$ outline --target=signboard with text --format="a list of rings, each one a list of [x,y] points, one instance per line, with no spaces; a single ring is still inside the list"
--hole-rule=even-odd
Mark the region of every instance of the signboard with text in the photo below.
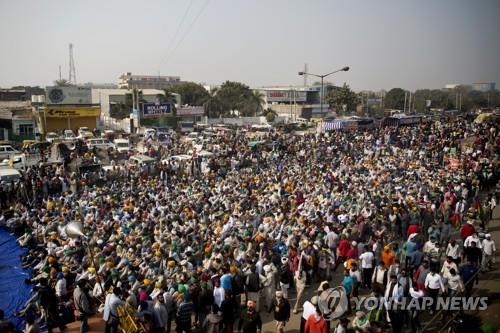
[[[292,101],[301,102],[305,102],[307,97],[307,95],[305,91],[282,90],[269,90],[265,92],[266,96],[267,102],[294,102]]]
[[[172,107],[170,103],[144,103],[143,106],[143,117],[157,117],[171,114]]]
[[[191,116],[204,115],[205,113],[204,107],[200,106],[202,107],[197,106],[199,107],[182,107],[177,109],[177,115],[182,116]]]
[[[46,88],[46,104],[51,105],[55,104],[62,105],[88,104],[92,104],[91,88],[87,87],[67,86],[54,86]]]
[[[80,107],[76,106],[72,107],[52,107],[48,106],[44,111],[47,118],[63,118],[86,117],[99,117],[101,109],[98,106],[94,107]]]

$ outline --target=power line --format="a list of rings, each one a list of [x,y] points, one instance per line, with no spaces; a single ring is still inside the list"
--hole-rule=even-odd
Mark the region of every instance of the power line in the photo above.
[[[185,32],[185,33],[182,37],[178,42],[170,54],[166,57],[165,62],[167,62],[171,59],[175,52],[187,36],[189,34],[204,10],[207,6],[210,1],[211,0],[206,0],[204,4],[200,9],[197,15],[188,28]]]
[[[179,24],[175,32],[169,42],[167,49],[167,56],[170,52],[174,42],[177,37],[184,22],[192,5],[193,1],[194,0],[190,0],[190,1]],[[158,71],[159,73],[159,70],[162,64],[166,57],[160,60],[160,63]]]

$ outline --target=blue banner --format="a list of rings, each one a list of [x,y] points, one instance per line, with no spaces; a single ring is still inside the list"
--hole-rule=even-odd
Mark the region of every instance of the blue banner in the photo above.
[[[143,117],[156,117],[169,114],[171,113],[171,104],[169,103],[144,103],[143,106]]]

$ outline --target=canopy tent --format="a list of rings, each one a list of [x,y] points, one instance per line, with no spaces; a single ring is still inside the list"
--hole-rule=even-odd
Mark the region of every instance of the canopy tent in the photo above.
[[[249,147],[252,148],[260,144],[262,144],[266,142],[264,141],[249,141],[248,144]]]
[[[398,116],[393,116],[385,118],[382,125],[389,126],[414,125],[419,124],[420,124],[422,120],[422,116],[418,115],[410,115],[412,116],[404,115],[396,115]]]
[[[483,114],[479,114],[475,119],[474,122],[479,124],[484,122],[486,119],[492,115],[492,113],[481,113]]]
[[[341,120],[335,120],[331,121],[324,122],[319,126],[321,126],[323,131],[329,131],[341,129],[345,127],[345,121]]]
[[[15,323],[17,329],[22,329],[24,325],[21,319],[12,315],[13,313],[23,310],[24,305],[31,295],[32,286],[25,283],[25,279],[29,279],[31,272],[22,268],[19,256],[27,250],[21,248],[16,241],[16,237],[10,234],[4,229],[0,227],[0,281],[3,281],[0,284],[0,309],[4,310],[7,318]]]

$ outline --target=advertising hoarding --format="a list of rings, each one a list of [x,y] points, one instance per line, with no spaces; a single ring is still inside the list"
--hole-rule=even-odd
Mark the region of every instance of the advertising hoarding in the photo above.
[[[65,86],[55,86],[51,87],[46,87],[46,105],[53,105],[55,104],[60,105],[72,105],[85,104],[87,105],[92,104],[92,99],[91,88],[87,87]]]
[[[177,109],[177,115],[182,116],[189,116],[204,115],[205,113],[204,107],[200,106],[196,107],[182,107]]]
[[[147,118],[148,117],[157,117],[166,115],[171,114],[171,104],[169,103],[144,103],[143,106],[143,117]]]
[[[269,90],[265,92],[267,100],[267,102],[291,102],[295,101],[300,102],[305,102],[307,97],[307,93],[304,91],[282,90]]]
[[[48,118],[65,118],[86,117],[99,117],[101,110],[99,106],[81,106],[53,107],[48,106],[45,110],[45,116]]]

